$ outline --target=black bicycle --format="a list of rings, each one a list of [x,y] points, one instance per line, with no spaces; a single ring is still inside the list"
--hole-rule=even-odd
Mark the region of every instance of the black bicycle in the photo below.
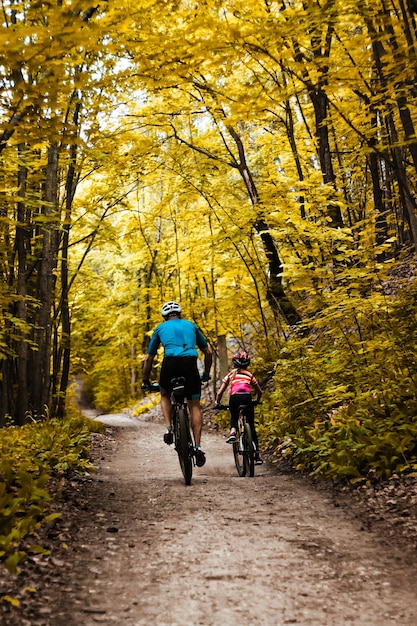
[[[250,424],[248,423],[246,414],[247,406],[241,404],[238,408],[238,425],[236,433],[236,441],[233,442],[233,452],[236,469],[239,476],[242,477],[246,476],[253,477],[254,475],[255,459],[255,446],[253,442],[252,431]],[[229,405],[216,405],[215,409],[224,410],[230,410]]]
[[[171,380],[172,389],[171,398],[173,422],[173,433],[175,448],[178,455],[180,465],[184,478],[185,484],[190,486],[192,477],[193,466],[195,463],[195,452],[192,434],[191,434],[189,414],[185,394],[185,377],[178,377]],[[160,390],[159,385],[154,383],[148,383],[141,386],[144,391],[156,392]]]
[[[173,427],[175,448],[177,452],[181,469],[183,474],[186,486],[191,484],[193,467],[195,460],[194,445],[190,427],[189,413],[185,397],[185,377],[178,377],[171,380],[172,388],[171,400],[173,409]]]

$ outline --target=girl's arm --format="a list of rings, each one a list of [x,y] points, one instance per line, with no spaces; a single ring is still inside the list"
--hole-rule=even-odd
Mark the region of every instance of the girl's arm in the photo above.
[[[263,391],[257,381],[254,382],[254,387],[257,394],[256,401],[259,402],[261,398]]]

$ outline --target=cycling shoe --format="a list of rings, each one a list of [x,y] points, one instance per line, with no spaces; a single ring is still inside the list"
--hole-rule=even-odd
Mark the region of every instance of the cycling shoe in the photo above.
[[[206,462],[206,458],[205,454],[200,448],[196,448],[194,452],[195,458],[195,460],[197,467],[202,467],[204,466]]]
[[[164,438],[164,442],[168,445],[171,445],[173,442],[173,432],[171,431],[167,431],[169,432],[164,433],[163,440]]]

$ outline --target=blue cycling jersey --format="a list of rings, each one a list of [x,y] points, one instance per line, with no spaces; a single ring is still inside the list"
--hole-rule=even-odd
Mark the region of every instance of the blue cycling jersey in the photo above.
[[[149,344],[148,353],[155,356],[160,345],[164,346],[164,357],[197,357],[198,353],[196,346],[202,350],[206,348],[208,344],[200,329],[192,322],[179,318],[172,318],[159,324],[154,331]]]

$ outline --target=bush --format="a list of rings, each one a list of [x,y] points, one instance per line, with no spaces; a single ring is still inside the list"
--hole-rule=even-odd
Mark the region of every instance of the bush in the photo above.
[[[386,479],[394,473],[399,474],[417,470],[417,282],[403,286],[397,295],[388,298],[376,292],[366,297],[350,297],[348,306],[334,295],[334,305],[329,306],[307,324],[308,332],[303,336],[295,336],[286,343],[276,364],[275,388],[270,397],[270,407],[266,411],[260,429],[263,442],[290,457],[297,468],[309,471],[318,477],[333,478],[347,477],[351,480],[362,480],[370,476]]]
[[[92,468],[89,458],[90,442],[90,435],[93,430],[101,430],[103,425],[88,420],[79,415],[62,420],[52,419],[19,427],[11,426],[2,429],[2,436],[0,440],[0,558],[11,573],[16,572],[19,563],[26,559],[26,552],[21,549],[23,540],[28,537],[35,537],[41,525],[52,519],[56,514],[49,515],[48,506],[54,495],[53,478],[58,478],[70,471],[88,473]],[[32,546],[32,550],[41,550],[40,546]]]

